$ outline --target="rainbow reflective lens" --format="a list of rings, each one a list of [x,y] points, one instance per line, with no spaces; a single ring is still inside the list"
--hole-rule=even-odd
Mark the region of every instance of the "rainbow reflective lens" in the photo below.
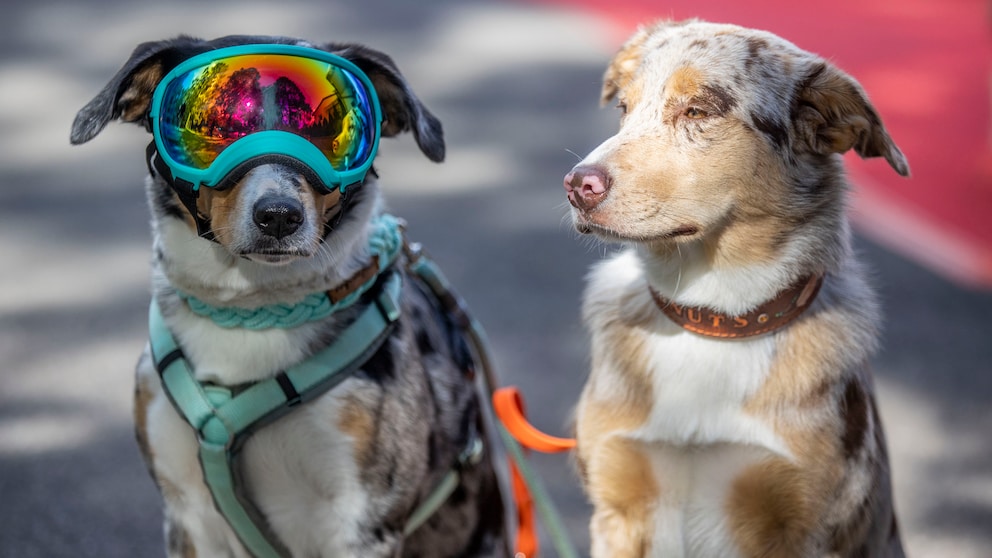
[[[317,49],[288,45],[245,45],[214,50],[186,60],[165,77],[155,91],[151,112],[153,132],[160,155],[175,177],[199,186],[217,187],[232,171],[256,159],[278,156],[303,163],[328,190],[362,182],[377,150],[382,116],[375,92],[367,76],[349,61]]]

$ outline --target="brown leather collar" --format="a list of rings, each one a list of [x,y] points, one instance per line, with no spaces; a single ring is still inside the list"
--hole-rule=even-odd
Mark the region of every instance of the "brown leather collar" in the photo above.
[[[379,259],[378,255],[373,255],[370,262],[364,267],[340,284],[326,292],[331,303],[333,304],[338,302],[354,292],[379,272]]]
[[[810,305],[818,293],[823,281],[823,275],[815,275],[803,279],[783,291],[751,312],[736,316],[720,313],[707,308],[682,306],[664,297],[649,287],[652,296],[656,304],[666,316],[678,325],[687,330],[700,335],[721,338],[742,338],[760,335],[780,329],[802,314]]]

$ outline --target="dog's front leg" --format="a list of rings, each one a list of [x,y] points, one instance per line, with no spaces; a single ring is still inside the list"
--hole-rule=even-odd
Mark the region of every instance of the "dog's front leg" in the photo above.
[[[164,532],[166,543],[166,550],[168,558],[194,558],[199,555],[195,547],[191,535],[181,524],[170,517],[167,510],[164,525]]]
[[[596,558],[642,558],[648,555],[653,531],[655,507],[659,490],[646,449],[642,442],[613,435],[589,449],[580,456],[586,476],[589,495],[594,507],[590,530],[591,542],[591,557]]]
[[[636,332],[624,328],[593,337],[593,364],[590,376],[576,410],[577,458],[583,478],[583,484],[593,508],[590,530],[592,558],[640,558],[648,556],[651,551],[656,509],[662,489],[655,474],[651,445],[629,435],[642,428],[651,414],[651,385],[643,375],[627,372],[646,368],[639,362],[640,348]]]
[[[593,514],[591,522],[591,558],[642,558],[647,556],[648,541],[646,529],[647,525],[641,518],[632,517],[624,510],[602,506],[598,506]]]
[[[361,540],[348,545],[349,552],[347,556],[351,558],[401,558],[404,554],[404,537],[401,531],[386,530],[382,528],[376,528],[364,536],[360,537]],[[328,558],[341,555],[338,553],[328,553]]]
[[[150,351],[147,346],[137,365],[133,408],[136,440],[148,470],[163,498],[164,516],[163,530],[166,543],[166,553],[169,558],[186,558],[212,556],[220,558],[249,558],[240,546],[225,520],[216,512],[212,498],[203,482],[197,457],[195,438],[188,425],[180,418],[162,390],[160,380],[150,357]]]

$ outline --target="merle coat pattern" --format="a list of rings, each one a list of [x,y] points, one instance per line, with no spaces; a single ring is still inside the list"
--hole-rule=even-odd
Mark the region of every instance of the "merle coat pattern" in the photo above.
[[[835,66],[769,32],[692,20],[645,25],[624,44],[605,71],[601,102],[616,101],[621,114],[619,131],[599,145],[564,178],[576,230],[625,247],[622,252],[594,267],[583,300],[583,317],[591,338],[591,372],[577,408],[577,455],[585,488],[594,507],[591,533],[593,558],[674,557],[899,557],[903,555],[891,494],[889,464],[868,361],[876,346],[880,319],[874,295],[852,250],[846,211],[847,184],[839,154],[852,150],[863,157],[883,157],[898,174],[909,175],[908,165],[861,86]],[[746,315],[801,279],[822,277],[820,293],[798,318],[771,334],[738,339],[701,336],[675,325],[658,301],[731,317]]]
[[[488,449],[480,464],[464,468],[457,490],[425,525],[406,538],[401,533],[410,512],[435,488],[472,436],[485,435],[477,392],[468,372],[464,342],[432,297],[407,273],[399,260],[392,272],[404,274],[401,318],[379,350],[353,375],[333,390],[257,432],[245,445],[239,458],[247,492],[271,530],[292,557],[417,557],[506,556],[501,495]],[[212,228],[216,242],[199,237],[191,215],[159,175],[148,176],[145,186],[152,216],[153,248],[153,292],[173,333],[200,380],[235,386],[269,377],[329,344],[369,301],[368,296],[349,309],[290,330],[226,330],[192,313],[176,293],[177,288],[214,305],[252,307],[293,300],[340,285],[369,262],[367,243],[370,218],[384,210],[375,172],[343,197],[319,194],[296,169],[277,164],[262,164],[239,177],[235,186],[221,192],[203,188],[196,209]],[[193,55],[225,46],[258,43],[300,44],[325,49],[350,60],[367,73],[374,84],[384,112],[383,137],[411,132],[424,155],[436,162],[444,158],[441,124],[416,97],[388,55],[354,43],[315,45],[289,38],[234,36],[209,41],[183,36],[139,45],[121,69],[77,117],[70,136],[73,144],[88,142],[115,118],[147,127],[149,106],[155,86],[171,68]],[[247,557],[247,553],[213,505],[197,462],[195,434],[169,404],[146,349],[137,366],[134,415],[139,446],[165,503],[165,544],[170,557]],[[301,209],[305,221],[291,234],[274,238],[252,219],[252,207],[269,198],[289,200]]]

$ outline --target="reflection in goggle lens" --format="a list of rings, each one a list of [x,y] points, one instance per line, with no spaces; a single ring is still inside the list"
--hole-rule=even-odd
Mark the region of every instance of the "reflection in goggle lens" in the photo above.
[[[368,91],[358,77],[348,70],[323,61],[290,55],[256,54],[229,57],[189,71],[171,80],[166,86],[161,103],[160,129],[161,139],[170,157],[179,164],[198,169],[207,169],[222,151],[239,139],[253,133],[272,130],[291,132],[310,141],[325,155],[335,170],[344,171],[359,167],[370,157],[375,135],[374,113]]]

